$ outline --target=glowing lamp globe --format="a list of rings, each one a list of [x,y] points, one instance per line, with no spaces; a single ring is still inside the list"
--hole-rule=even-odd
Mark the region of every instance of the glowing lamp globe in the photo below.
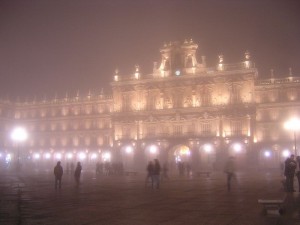
[[[12,131],[11,136],[12,140],[17,142],[21,142],[26,140],[28,138],[28,134],[26,130],[27,129],[25,129],[22,127],[17,127]]]

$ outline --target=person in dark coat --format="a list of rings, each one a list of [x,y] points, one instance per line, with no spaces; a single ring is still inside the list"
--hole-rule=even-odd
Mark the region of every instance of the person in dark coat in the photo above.
[[[77,187],[79,185],[80,181],[80,179],[82,167],[80,162],[78,162],[75,170],[74,175]]]
[[[284,174],[286,178],[286,186],[287,192],[294,192],[294,184],[293,186],[294,180],[295,172],[297,165],[296,161],[295,160],[295,156],[293,154],[288,158],[286,159],[285,163],[285,167]]]
[[[297,164],[296,171],[296,175],[298,182],[298,189],[300,193],[300,156],[297,156],[296,159]]]
[[[158,190],[160,187],[160,175],[161,167],[159,162],[158,159],[155,159],[154,162],[153,177],[153,184],[157,186],[156,187]]]
[[[154,166],[152,161],[149,161],[149,162],[146,169],[147,169],[147,173],[145,181],[145,188],[147,185],[150,178],[152,189],[153,187],[153,174]]]
[[[224,171],[227,175],[227,190],[230,191],[231,189],[231,181],[233,178],[236,179],[236,167],[235,158],[231,156],[227,161],[224,166]]]
[[[58,161],[56,166],[54,168],[55,184],[55,188],[56,190],[58,185],[59,189],[61,189],[61,182],[63,173],[63,169],[61,165],[61,163],[62,162]]]

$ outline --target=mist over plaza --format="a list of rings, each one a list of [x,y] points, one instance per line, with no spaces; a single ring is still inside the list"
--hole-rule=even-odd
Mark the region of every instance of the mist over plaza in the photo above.
[[[148,74],[152,72],[153,62],[160,62],[160,56],[159,49],[166,43],[192,39],[200,46],[196,56],[206,56],[208,66],[213,67],[218,61],[218,54],[224,54],[225,63],[234,63],[242,60],[245,50],[250,52],[261,77],[269,77],[272,68],[276,77],[285,77],[291,67],[295,75],[299,70],[299,3],[295,1],[274,1],[270,0],[258,1],[221,1],[217,0],[207,1],[181,1],[177,0],[155,1],[86,1],[17,1],[13,1],[1,1],[0,9],[1,19],[0,23],[1,29],[0,57],[1,61],[0,93],[2,98],[27,100],[38,99],[52,99],[56,95],[61,98],[67,95],[75,97],[78,91],[81,96],[86,96],[90,89],[93,94],[99,94],[102,89],[110,91],[109,84],[112,80],[115,69],[119,69],[121,75],[133,74],[135,64],[140,65],[142,74]]]
[[[295,224],[300,221],[298,185],[295,177],[293,191],[287,190],[285,175],[287,158],[299,155],[300,105],[300,13],[299,1],[261,0],[246,1],[220,0],[110,1],[55,0],[33,1],[5,0],[0,2],[0,192],[5,206],[0,207],[0,224],[227,224]],[[272,219],[260,212],[265,199],[283,202]],[[56,210],[63,211],[61,219],[55,215]],[[79,167],[78,177],[73,177]],[[60,178],[58,189],[57,174]]]

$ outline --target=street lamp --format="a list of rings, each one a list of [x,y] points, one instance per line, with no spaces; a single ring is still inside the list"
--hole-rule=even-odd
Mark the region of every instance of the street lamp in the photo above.
[[[294,147],[295,155],[297,155],[297,151],[296,134],[296,130],[297,132],[300,128],[300,120],[297,118],[293,118],[285,122],[284,127],[286,129],[294,132]]]
[[[18,127],[14,128],[11,134],[11,139],[16,143],[17,147],[17,170],[21,169],[20,168],[20,167],[19,144],[23,142],[28,139],[28,134],[25,128],[21,127]]]

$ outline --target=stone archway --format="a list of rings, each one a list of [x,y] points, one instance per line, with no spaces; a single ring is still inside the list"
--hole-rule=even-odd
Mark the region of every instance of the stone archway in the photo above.
[[[171,173],[179,173],[180,175],[189,174],[191,170],[191,165],[192,161],[191,156],[191,150],[187,145],[183,144],[179,144],[174,146],[168,151],[168,158],[167,160],[169,165],[169,169]]]

